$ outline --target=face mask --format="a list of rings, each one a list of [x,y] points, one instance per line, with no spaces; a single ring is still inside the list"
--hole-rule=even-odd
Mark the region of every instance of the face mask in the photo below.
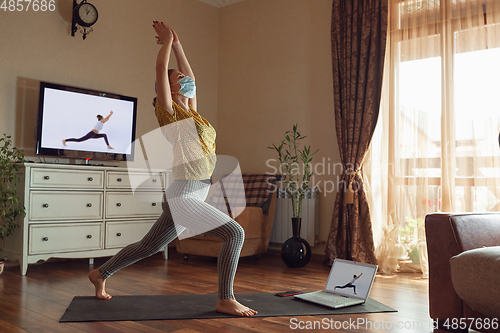
[[[195,97],[196,90],[196,86],[194,81],[188,76],[185,76],[177,82],[181,87],[178,93],[188,98],[192,98]]]

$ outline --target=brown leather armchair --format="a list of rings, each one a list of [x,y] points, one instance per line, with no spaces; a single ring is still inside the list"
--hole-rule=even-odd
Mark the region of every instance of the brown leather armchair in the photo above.
[[[457,280],[456,273],[476,273],[474,267],[461,267],[457,270],[455,259],[459,254],[470,253],[470,250],[492,247],[500,245],[500,213],[474,213],[462,214],[434,213],[426,216],[425,225],[428,251],[429,269],[429,303],[430,317],[438,321],[442,330],[451,328],[442,326],[448,321],[450,325],[453,319],[460,321],[462,317],[468,328],[472,320],[468,319],[474,319],[473,324],[470,328],[484,332],[499,332],[500,328],[489,330],[475,325],[486,320],[490,322],[494,319],[478,311],[473,310],[469,304],[458,295],[455,285]],[[488,280],[493,276],[483,276],[482,278]],[[500,317],[495,319],[499,321]]]

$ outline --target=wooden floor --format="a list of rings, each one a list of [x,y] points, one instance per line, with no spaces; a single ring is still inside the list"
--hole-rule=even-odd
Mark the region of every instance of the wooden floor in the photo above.
[[[418,274],[400,274],[392,276],[377,276],[370,296],[376,300],[397,309],[398,313],[382,313],[354,315],[213,319],[205,320],[177,320],[126,322],[63,323],[58,322],[75,295],[93,295],[93,287],[86,277],[91,267],[88,260],[55,260],[40,264],[29,265],[27,276],[21,276],[19,266],[9,262],[0,278],[0,332],[137,332],[297,332],[299,322],[302,328],[319,322],[324,325],[307,331],[364,332],[432,332],[428,310],[428,280],[422,280]],[[167,262],[159,253],[118,272],[107,281],[107,291],[113,295],[141,295],[217,293],[216,261],[210,258],[192,257],[186,261],[172,250]],[[330,269],[321,263],[321,258],[315,258],[304,268],[292,269],[285,266],[277,254],[266,254],[257,259],[251,258],[241,258],[235,281],[235,293],[278,292],[289,290],[314,291],[323,288]],[[359,321],[372,322],[373,329],[362,325],[348,329],[335,329],[335,325],[346,325]],[[106,258],[95,259],[95,268],[104,262]],[[400,323],[408,329],[397,328]],[[332,326],[324,327],[326,321]]]

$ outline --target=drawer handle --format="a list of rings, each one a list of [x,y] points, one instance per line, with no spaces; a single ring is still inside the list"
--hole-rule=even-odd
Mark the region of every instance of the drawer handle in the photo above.
[[[154,184],[155,183],[157,182],[157,179],[154,179],[152,180]]]
[[[89,207],[92,207],[92,203],[88,203],[87,206],[87,207],[91,208]]]
[[[88,234],[90,235],[87,235],[87,238],[90,239],[92,238],[92,235]]]
[[[46,180],[50,180],[50,178],[51,177],[47,176],[42,177]]]
[[[118,182],[122,182],[122,178],[118,178],[117,181]]]
[[[48,205],[50,204],[46,203],[42,205],[44,209],[45,208],[48,208],[50,206]]]
[[[154,203],[153,201],[152,206],[155,207],[156,205],[155,201]]]
[[[121,237],[122,234],[121,233],[117,233],[116,235],[117,237]]]
[[[44,237],[43,236],[42,241],[47,241],[50,239],[48,237]]]
[[[119,207],[121,207],[121,203],[119,203],[115,204]]]
[[[89,177],[88,180],[89,181],[93,181],[93,177]]]

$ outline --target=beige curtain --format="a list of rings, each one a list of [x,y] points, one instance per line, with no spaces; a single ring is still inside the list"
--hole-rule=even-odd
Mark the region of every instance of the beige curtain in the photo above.
[[[500,0],[389,0],[389,30],[380,117],[363,170],[371,209],[377,259],[383,272],[388,273],[404,268],[420,270],[427,276],[425,234],[423,222],[426,214],[438,211],[455,212],[500,210],[500,151],[498,137],[500,130],[500,98],[498,80],[500,69]]]

